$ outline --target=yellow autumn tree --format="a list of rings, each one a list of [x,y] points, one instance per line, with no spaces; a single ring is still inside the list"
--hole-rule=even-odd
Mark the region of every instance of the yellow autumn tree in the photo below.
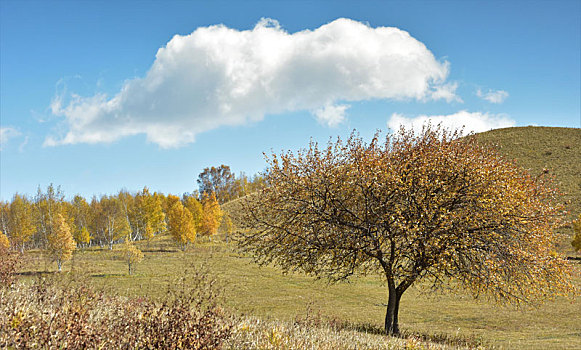
[[[475,137],[462,137],[461,133],[427,125],[420,134],[403,129],[382,139],[378,133],[368,144],[355,133],[344,143],[340,138],[321,149],[314,141],[306,149],[269,156],[265,179],[266,187],[246,199],[246,214],[239,223],[243,225],[239,242],[242,250],[254,255],[257,262],[264,264],[275,263],[286,271],[298,270],[334,281],[343,281],[355,274],[373,273],[385,278],[388,298],[384,325],[386,333],[399,334],[398,316],[401,297],[409,287],[420,282],[438,289],[447,286],[456,286],[477,296],[487,296],[498,302],[535,302],[576,289],[571,283],[571,265],[553,247],[557,237],[554,228],[561,224],[564,211],[558,200],[558,193],[547,179],[530,175],[512,162],[504,159],[493,149],[478,144]]]
[[[173,201],[173,203],[167,214],[168,224],[168,230],[173,239],[175,240],[181,250],[185,251],[188,245],[189,244],[195,242],[196,234],[195,224],[192,215],[189,210],[182,205],[182,204],[178,197],[178,201]],[[168,197],[176,197],[169,195]]]
[[[76,244],[71,233],[70,227],[66,222],[64,217],[60,214],[57,214],[52,224],[52,228],[47,238],[49,255],[57,262],[58,271],[61,271],[63,262],[70,260],[76,247]]]
[[[581,214],[579,214],[577,221],[573,221],[574,237],[573,241],[571,243],[576,252],[580,252],[581,250]]]
[[[33,218],[33,210],[31,202],[25,197],[18,194],[15,194],[9,208],[9,218],[8,223],[10,237],[14,246],[19,248],[22,253],[24,250],[25,244],[30,240],[36,229]]]
[[[8,251],[10,247],[10,243],[8,238],[1,230],[0,232],[0,252],[4,252]]]
[[[129,275],[132,275],[134,271],[135,265],[142,261],[144,257],[143,253],[140,249],[136,247],[133,241],[128,236],[121,248],[122,258],[128,265],[128,269]]]
[[[223,213],[218,202],[214,193],[212,192],[210,193],[204,192],[202,199],[202,208],[203,212],[202,216],[201,229],[200,233],[205,236],[211,237],[216,234],[220,225],[222,219]]]
[[[150,195],[148,188],[144,187],[142,191],[137,194],[135,199],[137,216],[136,222],[137,224],[138,234],[144,237],[149,242],[153,239],[155,235],[160,233],[166,230],[165,214],[163,211],[163,205],[162,197],[155,193]]]
[[[191,195],[187,196],[184,196],[183,202],[185,207],[191,212],[196,228],[196,232],[202,232],[203,209],[201,202],[197,199],[195,195]]]
[[[91,236],[88,230],[84,225],[79,231],[78,229],[74,238],[77,243],[83,247],[87,246],[90,242],[91,238]]]

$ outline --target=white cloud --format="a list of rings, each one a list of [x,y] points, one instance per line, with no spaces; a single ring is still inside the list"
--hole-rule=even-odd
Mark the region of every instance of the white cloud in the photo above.
[[[430,97],[435,100],[443,99],[449,102],[456,102],[463,103],[463,100],[458,96],[457,96],[455,92],[458,86],[459,85],[455,82],[452,83],[444,84],[436,86],[430,94]]]
[[[4,146],[8,143],[9,139],[11,139],[20,136],[21,134],[19,131],[11,127],[0,127],[0,150],[2,150]]]
[[[57,95],[51,105],[52,113],[64,118],[63,133],[47,137],[45,145],[110,142],[129,135],[146,134],[148,140],[164,147],[175,147],[194,141],[197,134],[226,125],[237,125],[260,120],[266,115],[301,110],[312,111],[321,123],[332,126],[343,121],[346,106],[337,103],[372,99],[423,100],[436,99],[455,100],[455,84],[446,81],[449,68],[447,62],[438,61],[425,45],[398,28],[384,27],[373,28],[359,22],[347,19],[339,19],[313,30],[306,30],[290,34],[281,28],[277,21],[263,18],[252,30],[241,31],[220,25],[199,28],[189,35],[176,35],[163,47],[158,50],[155,61],[145,77],[128,80],[113,98],[100,94],[89,97]]]
[[[351,107],[348,105],[327,105],[313,111],[313,112],[320,124],[325,125],[329,127],[335,127],[344,122],[346,110]]]
[[[503,90],[498,90],[496,91],[490,90],[484,94],[481,89],[478,89],[476,93],[477,96],[492,103],[499,104],[503,102],[508,98],[509,94],[509,93]]]
[[[499,128],[512,127],[516,125],[515,121],[504,115],[483,113],[479,112],[469,112],[464,110],[453,114],[447,115],[422,115],[412,118],[408,118],[400,114],[394,113],[388,121],[387,126],[392,130],[398,130],[402,125],[407,129],[413,129],[417,132],[421,131],[423,126],[428,123],[434,125],[441,124],[443,127],[454,130],[463,128],[465,133],[473,132],[477,133]]]

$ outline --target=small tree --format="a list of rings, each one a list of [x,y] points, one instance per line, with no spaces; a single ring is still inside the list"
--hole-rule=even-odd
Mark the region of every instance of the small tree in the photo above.
[[[76,244],[71,233],[71,231],[63,216],[59,213],[55,218],[52,226],[51,233],[47,236],[49,254],[56,260],[59,273],[62,269],[62,263],[71,259],[74,250],[76,246]]]
[[[205,236],[211,237],[216,234],[220,225],[222,219],[223,213],[218,202],[214,193],[204,193],[202,199],[202,206],[203,210],[201,226],[201,233]]]
[[[141,250],[138,249],[130,238],[131,237],[127,237],[121,249],[122,255],[123,260],[127,262],[129,275],[133,275],[132,274],[134,270],[134,266],[143,260],[144,256]]]
[[[285,270],[298,270],[334,281],[345,280],[357,273],[379,274],[387,282],[388,300],[385,321],[385,333],[395,334],[399,333],[398,316],[401,297],[410,286],[421,280],[428,280],[434,288],[441,288],[450,280],[458,281],[454,285],[471,292],[475,297],[484,294],[497,301],[530,302],[573,289],[568,277],[570,265],[554,251],[554,229],[562,215],[562,206],[556,203],[557,192],[541,178],[531,176],[490,149],[477,144],[475,138],[428,126],[419,134],[402,130],[381,142],[377,133],[368,145],[354,133],[345,144],[340,139],[321,150],[316,143],[296,153],[289,152],[267,158],[268,166],[265,175],[267,187],[251,196],[246,201],[246,214],[240,222],[246,229],[241,230],[240,245],[243,250],[253,254],[260,264],[276,263]]]
[[[8,238],[1,230],[0,233],[0,254],[8,251],[10,247],[10,243]]]
[[[173,202],[173,203],[167,214],[168,222],[168,230],[170,234],[179,246],[181,250],[186,250],[188,244],[194,242],[196,235],[195,226],[192,215],[188,209],[184,207],[179,200]]]
[[[579,214],[577,221],[573,221],[573,225],[574,233],[575,233],[573,241],[571,243],[576,252],[580,252],[581,250],[581,214]]]

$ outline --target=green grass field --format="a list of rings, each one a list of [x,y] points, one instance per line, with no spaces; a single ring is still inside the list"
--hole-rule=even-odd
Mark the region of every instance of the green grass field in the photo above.
[[[382,325],[386,289],[380,280],[372,277],[355,278],[351,283],[333,285],[299,274],[283,275],[279,269],[268,267],[259,268],[247,257],[239,256],[231,245],[223,243],[203,243],[192,247],[185,253],[175,249],[168,237],[161,237],[148,248],[145,244],[138,244],[145,253],[145,259],[137,268],[136,275],[128,276],[126,265],[118,259],[115,251],[92,249],[76,252],[73,261],[66,264],[65,271],[74,271],[88,277],[86,281],[94,286],[118,295],[160,297],[172,286],[178,277],[189,270],[205,266],[225,289],[225,307],[237,315],[256,316],[264,320],[277,320],[286,321],[305,316],[307,312],[320,313],[322,317],[351,323],[367,329],[378,330]],[[431,294],[419,287],[404,293],[400,314],[403,331],[432,337],[457,338],[476,344],[482,343],[487,347],[511,349],[550,349],[581,348],[581,329],[580,296],[575,299],[558,298],[537,308],[518,309],[493,305],[484,301],[474,301],[470,296],[462,294]],[[20,272],[24,278],[55,272],[56,266],[46,261],[41,252],[29,252]],[[576,285],[581,286],[581,279],[576,276]],[[577,265],[577,271],[581,273],[581,265]]]

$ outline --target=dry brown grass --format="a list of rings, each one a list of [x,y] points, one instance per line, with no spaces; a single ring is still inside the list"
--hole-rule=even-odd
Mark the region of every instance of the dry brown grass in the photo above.
[[[38,279],[31,284],[18,283],[12,286],[0,289],[0,348],[83,349],[214,349],[220,347],[222,342],[231,335],[232,321],[216,304],[217,296],[211,280],[204,274],[194,273],[178,282],[175,288],[168,290],[165,298],[159,302],[154,302],[147,298],[129,298],[107,295],[92,288],[86,284],[61,275]]]

